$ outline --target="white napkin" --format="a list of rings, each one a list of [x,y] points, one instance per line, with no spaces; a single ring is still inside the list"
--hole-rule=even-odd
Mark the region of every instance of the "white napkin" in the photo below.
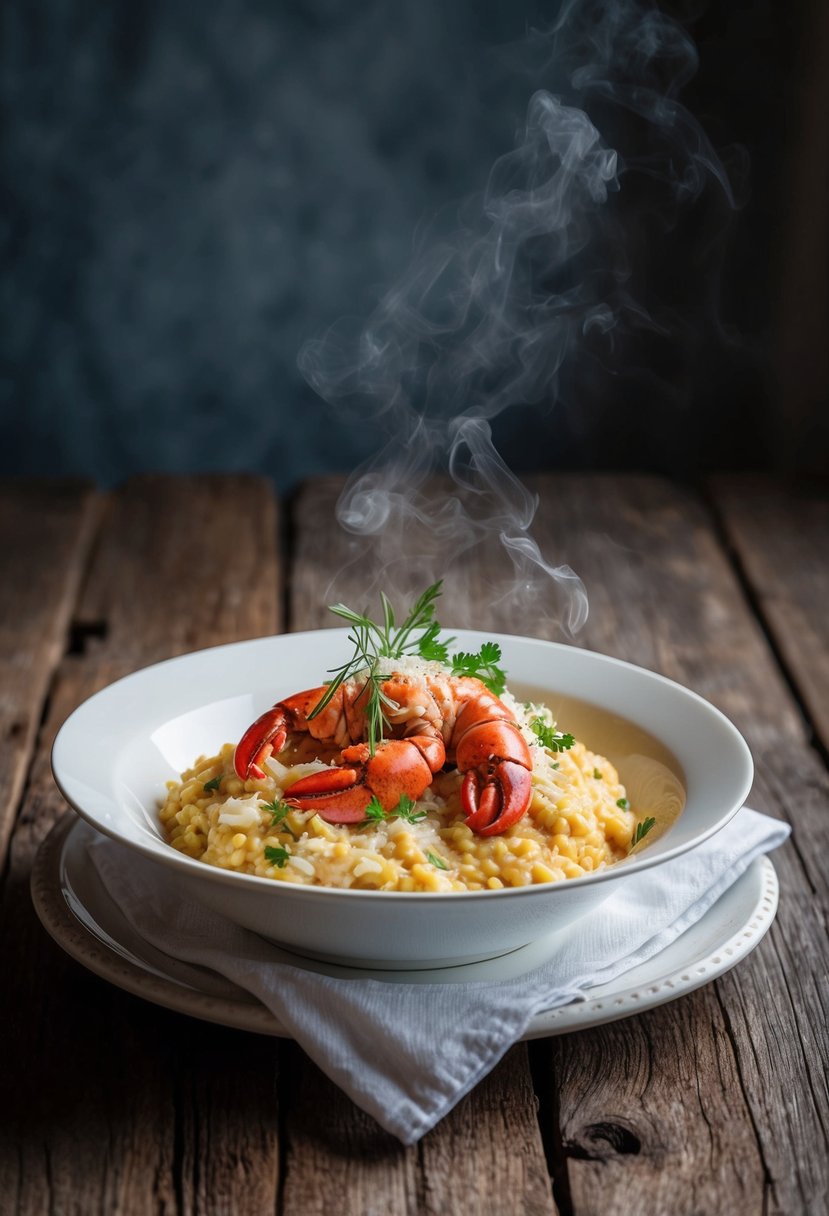
[[[636,875],[596,910],[566,931],[556,956],[534,970],[510,980],[495,982],[407,984],[368,978],[332,978],[284,961],[291,957],[253,933],[177,895],[168,871],[103,837],[90,844],[92,858],[104,885],[138,933],[167,956],[219,973],[263,1002],[324,1072],[379,1123],[406,1144],[415,1143],[490,1071],[522,1034],[535,1014],[584,998],[584,989],[612,980],[661,951],[701,917],[758,856],[779,846],[791,832],[788,825],[743,808],[728,826],[691,853]]]

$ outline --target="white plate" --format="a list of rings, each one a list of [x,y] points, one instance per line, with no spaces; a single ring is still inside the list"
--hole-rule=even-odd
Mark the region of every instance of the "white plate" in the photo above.
[[[46,930],[68,954],[98,976],[131,993],[172,1010],[237,1029],[278,1036],[288,1035],[273,1015],[246,992],[206,970],[200,989],[182,979],[177,963],[145,942],[128,924],[101,883],[87,853],[87,846],[97,833],[84,822],[69,815],[55,826],[39,848],[32,874],[32,896],[37,913]],[[592,988],[588,999],[536,1015],[524,1036],[528,1039],[563,1033],[609,1022],[661,1005],[712,981],[746,957],[765,935],[775,916],[778,899],[778,879],[769,859],[761,856],[701,920],[663,952],[609,984]],[[541,964],[550,952],[552,935],[499,958],[435,971],[365,971],[313,962],[285,952],[286,961],[334,976],[370,975],[385,982],[428,983],[510,978]]]

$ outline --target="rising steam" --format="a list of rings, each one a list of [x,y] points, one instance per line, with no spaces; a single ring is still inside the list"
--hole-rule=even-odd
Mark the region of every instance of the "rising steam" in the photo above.
[[[337,506],[338,523],[379,555],[385,585],[402,593],[444,574],[449,580],[479,545],[502,545],[506,577],[491,592],[496,598],[523,596],[549,604],[549,616],[572,634],[587,617],[587,598],[581,580],[568,568],[547,562],[530,533],[538,503],[504,464],[492,441],[490,421],[512,404],[555,403],[560,371],[591,343],[604,343],[604,358],[621,358],[623,334],[632,327],[657,326],[649,310],[630,293],[632,251],[615,200],[630,171],[659,182],[663,224],[666,198],[674,208],[699,193],[713,176],[728,195],[726,176],[703,131],[677,100],[677,92],[696,66],[694,48],[680,26],[636,0],[613,3],[576,0],[565,5],[552,32],[533,36],[533,54],[546,53],[545,75],[554,79],[560,96],[540,88],[532,96],[518,145],[495,162],[484,193],[464,203],[448,230],[437,221],[420,240],[411,264],[365,322],[339,321],[323,339],[306,342],[299,355],[299,367],[313,388],[329,402],[348,403],[362,423],[387,439],[373,458],[351,476]],[[613,127],[613,106],[647,125],[644,152],[625,162],[604,140],[587,111],[595,106]],[[443,492],[435,494],[430,477],[448,472]]]

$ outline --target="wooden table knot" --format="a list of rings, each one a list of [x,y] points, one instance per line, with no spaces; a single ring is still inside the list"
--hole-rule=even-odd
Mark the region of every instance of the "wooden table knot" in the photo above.
[[[629,1128],[617,1122],[604,1121],[585,1125],[577,1140],[565,1142],[564,1147],[567,1154],[573,1158],[585,1160],[606,1160],[615,1155],[637,1155],[641,1152],[642,1143],[639,1137]]]

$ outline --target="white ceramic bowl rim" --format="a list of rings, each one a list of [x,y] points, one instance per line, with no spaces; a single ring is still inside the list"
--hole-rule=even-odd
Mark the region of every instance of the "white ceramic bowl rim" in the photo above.
[[[512,635],[451,629],[459,648],[476,650],[485,639],[500,643],[509,678],[582,699],[627,718],[662,740],[685,768],[688,801],[676,825],[640,855],[589,875],[556,883],[470,892],[407,892],[321,887],[288,883],[214,867],[175,851],[160,835],[155,810],[147,805],[162,794],[161,781],[152,795],[139,797],[124,781],[118,765],[136,738],[147,748],[155,747],[171,723],[184,721],[188,715],[216,711],[217,729],[228,716],[221,708],[232,704],[241,730],[276,699],[317,682],[349,652],[346,629],[331,629],[264,637],[182,655],[139,670],[93,695],[72,713],[57,734],[52,753],[53,774],[60,791],[72,807],[95,828],[154,860],[207,882],[278,891],[280,896],[336,900],[346,898],[425,902],[530,898],[541,889],[548,894],[601,883],[648,869],[696,847],[726,825],[743,804],[752,784],[753,766],[749,749],[736,728],[721,712],[697,694],[667,678],[618,659],[576,647]],[[210,742],[179,758],[180,770],[191,765],[197,754],[210,754]],[[305,679],[272,678],[270,671],[300,669]],[[693,818],[701,820],[697,830],[677,830]],[[706,758],[718,771],[707,781]],[[702,798],[697,797],[697,775],[702,777]],[[173,764],[167,777],[178,776]]]

